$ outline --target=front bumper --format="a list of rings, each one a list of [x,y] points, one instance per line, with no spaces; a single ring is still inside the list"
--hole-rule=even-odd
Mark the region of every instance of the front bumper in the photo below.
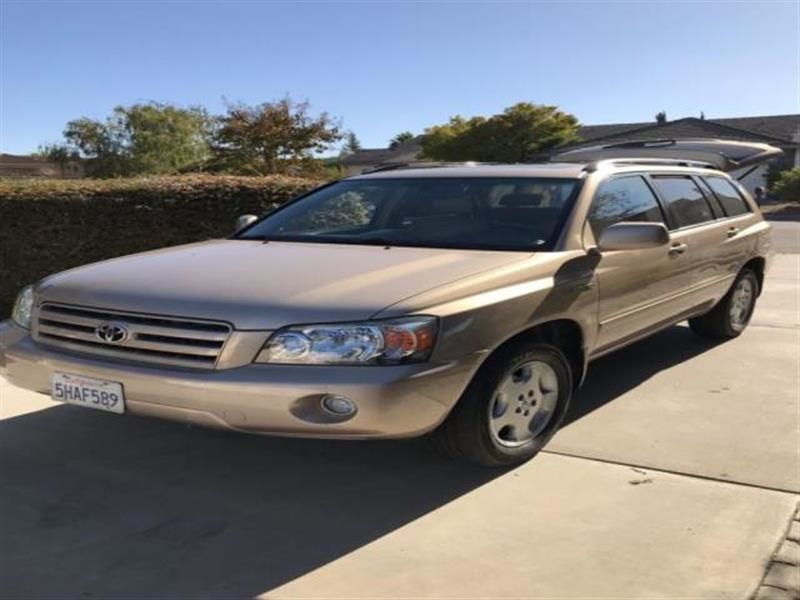
[[[35,343],[27,331],[6,320],[0,324],[0,373],[13,385],[49,395],[51,375],[56,371],[119,382],[123,385],[128,413],[174,420],[200,425],[246,432],[308,437],[363,438],[398,438],[425,434],[442,422],[465,388],[481,361],[483,354],[477,353],[446,364],[431,363],[397,366],[311,366],[250,364],[242,367],[212,371],[155,367],[136,363],[107,360],[58,350]],[[358,411],[345,421],[321,411],[319,400],[325,394],[343,395],[356,403]]]

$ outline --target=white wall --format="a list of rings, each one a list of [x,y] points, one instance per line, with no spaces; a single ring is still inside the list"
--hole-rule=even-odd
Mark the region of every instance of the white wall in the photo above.
[[[765,164],[760,166],[742,180],[740,182],[745,189],[752,195],[756,187],[766,187],[766,177],[768,170],[768,166]],[[738,180],[739,177],[753,167],[746,167],[748,168],[732,171],[730,174],[733,179]]]

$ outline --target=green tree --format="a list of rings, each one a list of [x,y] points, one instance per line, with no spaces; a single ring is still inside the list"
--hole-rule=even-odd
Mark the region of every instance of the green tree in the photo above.
[[[345,142],[342,150],[343,154],[352,154],[362,149],[362,146],[360,141],[354,132],[350,131],[345,136]]]
[[[203,108],[179,108],[171,105],[150,103],[132,106],[124,112],[124,125],[128,136],[125,142],[130,154],[132,170],[136,173],[173,173],[192,165],[200,165],[210,157],[210,146],[211,120]]]
[[[665,124],[667,121],[667,113],[664,111],[660,111],[655,115],[655,119],[658,124]]]
[[[780,172],[771,191],[775,195],[781,200],[787,202],[796,202],[800,203],[800,166]]]
[[[270,174],[306,170],[318,166],[314,155],[327,149],[343,137],[339,123],[325,112],[315,117],[310,116],[308,102],[294,102],[288,97],[279,101],[265,103],[255,106],[236,104],[228,106],[226,115],[219,117],[213,145],[215,167],[244,174]]]
[[[110,116],[103,121],[82,117],[68,122],[63,133],[64,142],[43,147],[39,150],[53,161],[62,162],[79,157],[86,160],[88,174],[100,177],[174,173],[194,163],[202,163],[209,155],[210,120],[204,110],[196,107],[182,108],[166,104],[152,102],[115,107]]]
[[[452,117],[448,123],[426,129],[422,142],[423,156],[434,160],[514,162],[524,162],[547,150],[577,140],[578,120],[573,115],[560,111],[557,107],[527,103],[518,103],[489,118],[479,116],[466,119],[460,116]]]
[[[413,133],[409,131],[404,131],[399,133],[392,138],[389,145],[389,148],[393,149],[401,145],[414,139],[415,137]]]

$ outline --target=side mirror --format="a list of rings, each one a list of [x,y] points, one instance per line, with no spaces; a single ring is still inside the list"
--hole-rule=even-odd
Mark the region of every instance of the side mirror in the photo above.
[[[610,226],[601,234],[598,246],[600,250],[632,250],[654,248],[668,244],[670,239],[669,233],[664,224],[655,223],[621,222]]]
[[[253,222],[257,220],[257,216],[250,214],[246,214],[238,217],[235,223],[234,233],[239,231],[243,229],[249,225]]]

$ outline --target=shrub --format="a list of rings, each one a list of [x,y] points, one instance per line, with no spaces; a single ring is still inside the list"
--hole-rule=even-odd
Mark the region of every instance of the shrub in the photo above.
[[[781,172],[776,181],[771,191],[775,195],[782,201],[791,202],[796,202],[800,203],[800,166],[795,168]]]
[[[193,175],[189,176],[107,180],[0,180],[0,315],[8,315],[16,293],[23,285],[34,282],[49,274],[88,263],[155,248],[230,235],[236,216],[249,213],[260,214],[322,183],[318,180],[280,176],[252,177]]]

